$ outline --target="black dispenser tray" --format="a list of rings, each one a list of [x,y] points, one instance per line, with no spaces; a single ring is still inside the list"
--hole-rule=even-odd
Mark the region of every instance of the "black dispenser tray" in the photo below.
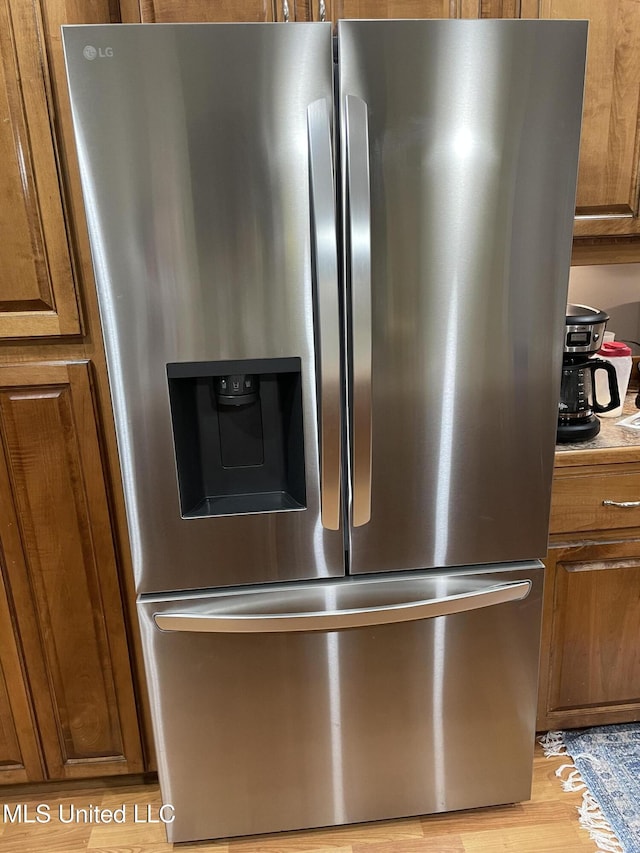
[[[295,500],[291,495],[284,491],[274,492],[207,497],[192,510],[184,513],[183,518],[197,518],[215,515],[248,514],[305,509],[304,505]]]
[[[300,358],[278,358],[227,361],[167,364],[167,373],[182,518],[187,518],[300,510],[306,507],[301,368]]]

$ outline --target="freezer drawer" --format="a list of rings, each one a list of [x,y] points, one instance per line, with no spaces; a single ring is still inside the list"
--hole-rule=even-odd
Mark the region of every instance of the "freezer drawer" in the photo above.
[[[175,822],[168,826],[169,841],[180,841],[258,833],[445,811],[523,800],[529,798],[534,732],[543,567],[536,562],[500,570],[496,567],[292,585],[262,591],[141,599],[138,604],[151,694],[163,800],[175,806]]]

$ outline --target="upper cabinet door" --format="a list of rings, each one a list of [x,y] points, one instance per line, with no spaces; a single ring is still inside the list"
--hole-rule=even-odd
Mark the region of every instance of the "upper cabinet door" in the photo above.
[[[337,20],[342,18],[351,19],[373,19],[386,18],[393,19],[474,18],[479,16],[480,6],[478,0],[324,0],[307,0],[307,5],[311,6],[313,20]]]
[[[21,0],[10,0],[0,3],[0,184],[0,339],[79,334],[81,329],[64,218],[45,76],[35,5]]]
[[[522,18],[589,19],[587,68],[574,237],[588,237],[630,235],[640,234],[639,202],[640,102],[638,96],[640,89],[640,7],[635,0],[521,0],[520,13]],[[483,0],[483,14],[488,17],[499,16],[512,17],[517,10],[515,0],[487,0]]]
[[[275,10],[276,0],[139,0],[139,20],[143,23],[215,22],[270,22],[276,20]],[[283,0],[277,0],[277,5],[282,8]],[[288,3],[289,11],[294,4],[294,0]],[[293,18],[290,10],[289,14]]]

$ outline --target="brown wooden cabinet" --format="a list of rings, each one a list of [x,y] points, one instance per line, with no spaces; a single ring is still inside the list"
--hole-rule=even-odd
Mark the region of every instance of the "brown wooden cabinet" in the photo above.
[[[591,263],[640,260],[640,72],[640,8],[635,0],[484,0],[480,1],[482,17],[508,17],[589,20],[586,80],[574,234],[574,263]]]
[[[3,553],[0,568],[0,784],[10,784],[37,781],[44,779],[44,770],[41,759],[30,697],[26,682],[21,645],[16,632],[13,610],[4,581],[4,569],[5,559]]]
[[[134,5],[130,3],[123,4],[124,19],[140,21],[144,23],[255,21],[336,21],[342,18],[453,18],[479,17],[481,5],[475,0],[252,0],[248,3],[241,0],[156,0],[140,0]]]
[[[522,0],[521,16],[557,19],[589,19],[588,55],[577,198],[577,216],[574,233],[576,237],[629,235],[640,234],[639,198],[640,120],[640,8],[635,0],[579,0]]]
[[[565,467],[556,470],[551,515],[551,545],[547,559],[538,719],[538,729],[573,727],[640,720],[640,508],[633,505],[640,497],[640,464],[633,462]]]
[[[141,0],[133,13],[143,23],[210,22],[268,22],[283,19],[283,0]],[[288,4],[292,21],[295,13],[293,0]],[[281,17],[275,13],[278,5]],[[285,9],[288,3],[284,0]]]
[[[486,17],[518,17],[520,12],[519,0],[295,0],[297,20],[331,20],[336,21],[342,18],[369,18],[373,19],[388,18],[421,19],[443,18],[448,19],[468,19]]]
[[[122,495],[118,485],[117,458],[96,301],[73,142],[60,35],[61,23],[116,23],[123,19],[118,2],[95,0],[90,4],[56,0],[5,0],[0,3],[0,369],[0,725],[0,783],[87,778],[143,771],[140,718],[147,719],[133,599]]]
[[[336,21],[342,18],[366,18],[379,19],[384,18],[411,19],[466,18],[479,17],[480,7],[476,0],[326,0],[326,19]]]
[[[0,236],[0,339],[80,334],[81,327],[63,208],[51,121],[51,106],[48,94],[48,74],[42,61],[37,4],[15,0],[5,0],[0,7]]]
[[[640,720],[640,539],[621,542],[602,542],[551,549],[547,563],[545,617],[549,623],[545,634],[538,725],[540,729],[583,726]]]
[[[87,362],[0,366],[0,502],[3,507],[0,530],[6,581],[13,601],[15,623],[30,687],[30,699],[48,778],[57,779],[130,773],[142,770],[140,741],[118,577]]]

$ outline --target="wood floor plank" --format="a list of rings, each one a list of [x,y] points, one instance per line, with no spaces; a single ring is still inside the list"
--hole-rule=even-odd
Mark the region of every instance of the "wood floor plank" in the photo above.
[[[24,805],[23,814],[24,822],[4,822],[2,840],[0,850],[5,853],[39,853],[46,850],[52,853],[73,853],[86,850],[91,828],[90,824],[66,823],[62,821],[70,819],[73,809],[85,807],[92,803],[99,803],[101,794],[94,792],[88,796],[82,795],[77,797],[68,793],[49,796],[42,793],[29,797],[20,798],[10,797],[2,800],[9,807],[9,811],[14,814],[16,806]],[[48,811],[43,811],[39,819],[36,811],[39,805],[47,806]],[[48,822],[37,822],[48,818]]]
[[[129,820],[121,825],[105,824],[94,827],[91,832],[86,849],[92,851],[97,848],[108,846],[123,847],[154,844],[154,850],[171,850],[172,846],[166,843],[166,832],[163,824],[133,823]]]
[[[9,827],[2,837],[1,853],[74,853],[87,850],[88,833],[84,832],[80,827],[73,825],[68,826],[57,824],[52,821],[52,824],[36,826],[27,825],[13,826]]]
[[[571,813],[574,808],[573,803],[565,803],[554,800],[539,802],[532,802],[525,805],[504,806],[449,813],[444,815],[422,817],[423,830],[426,837],[433,832],[441,832],[447,828],[458,829],[462,826],[472,826],[478,831],[498,831],[521,827],[553,825],[567,821],[571,822]]]
[[[177,846],[170,848],[177,853],[228,853],[229,849],[228,844],[224,841],[218,841],[187,843],[183,843]],[[145,847],[144,853],[150,853]]]
[[[229,841],[229,853],[323,853],[326,847],[334,851],[359,845],[369,846],[377,843],[395,841],[406,839],[419,839],[423,837],[422,825],[419,818],[408,818],[400,820],[391,820],[372,823],[354,824],[346,826],[287,833],[282,833],[266,836],[255,836],[243,839],[234,839]]]
[[[533,831],[530,827],[519,829],[509,829],[496,837],[495,833],[490,834],[486,832],[463,834],[464,849],[465,853],[543,853],[566,853],[571,850],[577,853],[582,853],[586,850],[593,851],[594,847],[593,842],[589,841],[587,846],[583,845],[575,832],[559,832],[554,828]]]
[[[144,845],[125,846],[127,847],[119,846],[116,847],[112,846],[100,848],[92,848],[91,853],[165,853],[165,851],[172,851],[176,849],[173,845],[169,844],[162,846],[143,844]],[[203,850],[208,853],[207,847],[203,848],[197,848],[198,853]],[[189,850],[192,848],[180,848],[180,850],[184,849]]]
[[[419,839],[390,841],[371,844],[354,844],[351,853],[465,853],[462,837],[457,834],[449,833],[445,835],[436,834]]]
[[[306,843],[293,838],[282,840],[279,847],[270,846],[265,848],[258,837],[252,837],[256,840],[248,843],[244,850],[259,853],[352,853],[353,849],[350,844],[337,846],[333,843],[317,842],[312,848]],[[230,844],[229,849],[229,853],[235,853],[236,849]],[[201,853],[194,846],[193,853]],[[253,843],[254,847],[248,846],[249,843]],[[176,853],[181,853],[181,850],[176,849]]]

